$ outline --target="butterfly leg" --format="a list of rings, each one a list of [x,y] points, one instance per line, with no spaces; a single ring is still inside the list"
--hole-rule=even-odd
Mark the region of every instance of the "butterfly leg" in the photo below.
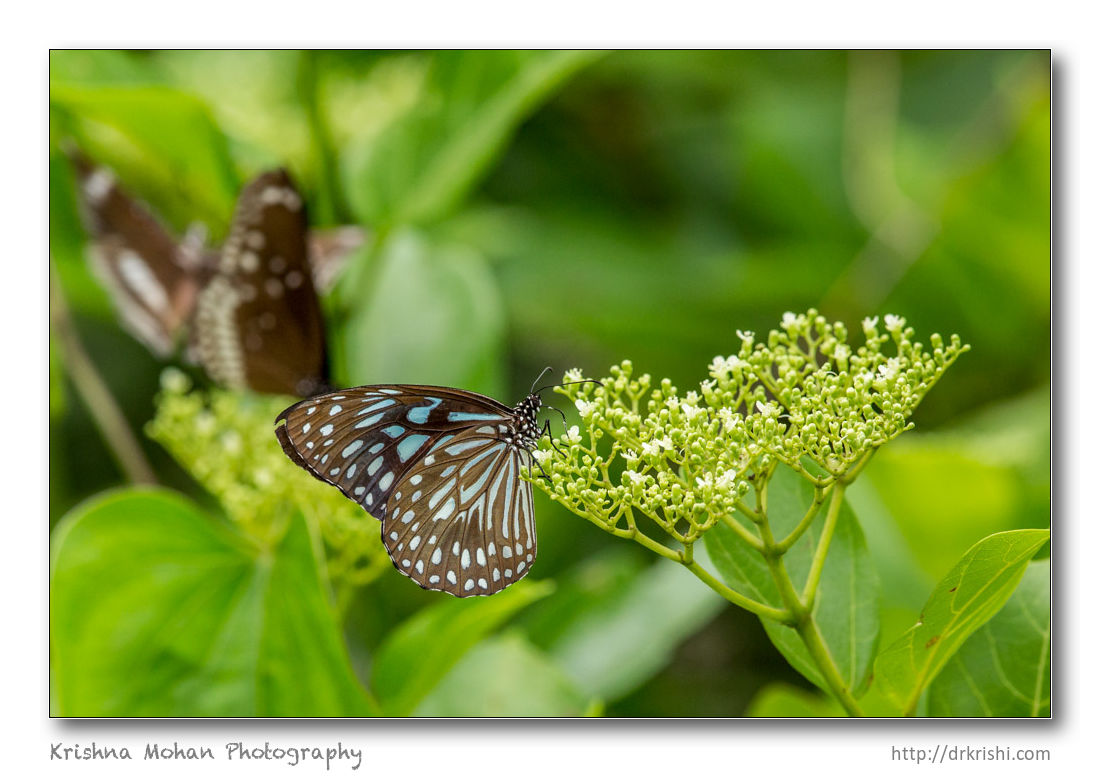
[[[557,446],[551,433],[549,419],[544,422],[540,436],[546,435],[555,451],[564,457],[565,455],[563,451]]]

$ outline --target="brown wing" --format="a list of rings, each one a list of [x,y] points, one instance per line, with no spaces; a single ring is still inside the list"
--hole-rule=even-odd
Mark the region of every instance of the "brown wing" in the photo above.
[[[286,172],[278,169],[261,175],[246,186],[238,201],[231,231],[222,251],[218,267],[198,298],[193,337],[198,359],[214,379],[234,388],[248,388],[262,392],[309,396],[324,387],[326,354],[322,313],[309,266],[306,217],[303,200]]]
[[[93,268],[110,293],[124,327],[159,356],[166,357],[173,352],[184,324],[192,314],[202,280],[205,255],[190,245],[181,245],[144,206],[120,187],[111,171],[95,164],[75,149],[68,152],[78,175],[81,209],[91,239],[89,255]]]

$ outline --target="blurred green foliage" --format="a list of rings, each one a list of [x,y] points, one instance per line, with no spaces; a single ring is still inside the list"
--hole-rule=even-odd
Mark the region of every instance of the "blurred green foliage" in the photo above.
[[[145,436],[163,366],[118,328],[108,298],[86,266],[72,178],[60,144],[71,139],[108,166],[178,232],[200,220],[220,242],[240,184],[266,166],[287,165],[301,184],[314,226],[361,222],[376,238],[350,262],[325,304],[337,384],[414,381],[457,385],[515,402],[545,364],[597,374],[623,358],[686,387],[703,379],[712,356],[737,351],[736,328],[766,331],[783,311],[813,307],[852,326],[866,315],[897,313],[924,331],[956,332],[973,347],[915,413],[917,429],[886,447],[848,494],[857,548],[881,580],[880,645],[891,645],[914,623],[934,587],[975,543],[992,533],[1050,525],[1050,61],[1047,52],[179,52],[54,51],[50,60],[50,252],[73,329],[135,433],[160,482],[193,500],[157,491],[99,496],[125,480],[70,374],[70,360],[56,337],[50,343],[50,521],[54,550],[52,624],[53,708],[63,714],[367,714],[388,708],[425,714],[824,714],[828,703],[776,653],[756,619],[729,607],[681,570],[625,548],[538,495],[540,554],[531,579],[503,601],[445,602],[387,569],[338,608],[315,520],[289,510],[286,534],[263,551],[159,444]],[[981,715],[939,684],[983,665],[978,638],[1044,647],[1019,623],[1042,608],[1032,564],[1016,595],[948,661],[921,712]],[[417,665],[416,629],[465,634],[447,660]],[[1004,715],[1050,709],[1036,704],[996,707]],[[277,614],[260,636],[244,626]],[[416,688],[405,682],[420,671],[435,679]]]

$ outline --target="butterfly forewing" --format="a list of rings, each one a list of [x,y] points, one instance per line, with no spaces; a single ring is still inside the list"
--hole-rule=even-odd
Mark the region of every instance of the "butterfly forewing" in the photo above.
[[[241,194],[229,236],[222,250],[217,270],[199,295],[193,337],[198,359],[215,379],[234,388],[250,388],[262,392],[310,395],[323,387],[326,360],[323,319],[309,264],[306,217],[303,201],[285,170],[264,173],[248,184]]]
[[[93,267],[110,293],[124,327],[160,357],[172,354],[184,324],[191,315],[205,272],[209,271],[209,255],[190,243],[179,244],[145,207],[121,188],[110,170],[95,165],[74,149],[70,154],[79,179],[81,209],[91,239],[90,256]]]
[[[519,478],[521,468],[530,466],[529,450],[534,413],[530,398],[516,410],[478,394],[439,387],[396,385],[360,387],[302,401],[280,414],[276,432],[288,456],[322,480],[331,483],[381,521],[383,541],[396,567],[423,587],[463,596],[491,594],[525,576],[537,552],[530,486]]]

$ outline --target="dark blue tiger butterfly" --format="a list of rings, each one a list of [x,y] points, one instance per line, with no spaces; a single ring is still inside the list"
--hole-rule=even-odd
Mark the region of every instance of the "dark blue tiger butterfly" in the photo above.
[[[325,387],[326,351],[322,314],[316,289],[328,285],[344,259],[364,241],[362,231],[352,227],[309,231],[302,197],[285,170],[270,170],[249,181],[240,194],[228,239],[221,250],[206,250],[194,230],[179,241],[140,203],[123,189],[109,170],[93,163],[75,149],[68,149],[80,182],[81,205],[92,241],[90,259],[110,292],[124,326],[161,358],[172,355],[183,332],[188,329],[188,355],[216,381],[232,388],[308,396]]]
[[[484,395],[458,389],[420,385],[374,385],[339,391],[305,400],[285,409],[276,420],[276,435],[288,457],[319,479],[332,484],[381,521],[382,540],[396,568],[426,589],[444,591],[458,597],[492,595],[528,574],[538,552],[530,483],[518,477],[522,469],[532,467],[532,453],[542,432],[535,419],[542,402],[536,388],[513,409]]]

